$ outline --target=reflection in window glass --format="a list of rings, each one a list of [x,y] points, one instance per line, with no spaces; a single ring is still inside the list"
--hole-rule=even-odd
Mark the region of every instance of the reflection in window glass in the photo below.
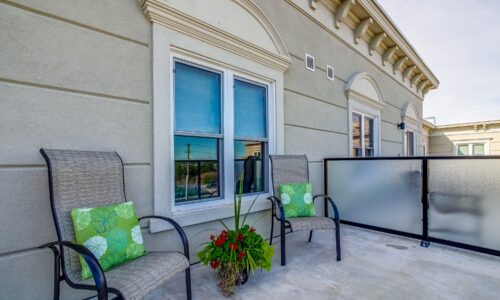
[[[353,129],[352,136],[352,144],[353,150],[352,152],[354,157],[360,157],[362,156],[361,137],[361,115],[354,113],[353,112],[352,119],[352,131]]]
[[[175,199],[176,203],[180,203],[193,200],[219,197],[219,158],[218,139],[212,138],[207,138],[180,136],[175,136],[175,151],[174,155],[175,159]]]
[[[415,154],[415,143],[414,132],[410,130],[406,130],[405,133],[405,147],[406,145],[405,154],[408,156],[414,156]]]
[[[463,145],[458,145],[458,155],[460,156],[469,155],[469,145],[467,144],[461,144]]]
[[[265,189],[265,169],[263,163],[265,160],[265,146],[264,142],[235,140],[234,142],[235,160],[235,175],[236,191],[239,190],[241,177],[243,174],[243,193],[250,193],[263,192]]]
[[[373,118],[370,118],[365,116],[364,119],[364,140],[365,152],[365,156],[370,157],[374,156],[374,150],[373,137],[374,133],[373,126]]]
[[[234,147],[234,171],[236,191],[238,192],[241,184],[242,184],[243,193],[253,193],[265,191],[265,180],[267,157],[266,153],[267,145],[267,87],[265,86],[242,80],[234,79],[234,128],[235,132]]]
[[[485,149],[484,144],[474,144],[473,147],[473,154],[476,155],[485,155]]]

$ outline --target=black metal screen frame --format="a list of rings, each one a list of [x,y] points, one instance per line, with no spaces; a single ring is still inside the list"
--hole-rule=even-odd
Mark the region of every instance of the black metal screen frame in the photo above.
[[[383,157],[354,157],[324,158],[324,193],[328,195],[328,161],[365,161],[384,160],[390,161],[419,160],[422,162],[421,170],[422,178],[422,191],[421,195],[422,215],[422,234],[417,234],[376,226],[344,220],[340,219],[340,223],[383,232],[421,240],[420,246],[425,247],[429,247],[431,242],[455,247],[459,248],[488,254],[498,256],[500,256],[500,250],[492,249],[433,237],[429,235],[429,217],[428,219],[429,203],[428,166],[428,161],[439,160],[488,160],[486,159],[500,160],[500,155],[486,155],[484,156],[423,156],[395,157],[389,156]],[[325,202],[325,215],[328,216],[328,206]]]

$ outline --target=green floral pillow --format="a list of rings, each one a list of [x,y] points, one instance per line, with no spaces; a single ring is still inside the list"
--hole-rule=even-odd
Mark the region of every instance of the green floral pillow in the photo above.
[[[285,216],[286,218],[303,217],[309,217],[316,216],[315,207],[312,198],[312,187],[310,183],[292,183],[288,184],[283,184],[279,185],[279,189],[280,199],[282,203],[284,210]]]
[[[71,214],[76,235],[76,240],[77,244],[84,245],[95,255],[104,271],[110,270],[112,268],[144,255],[147,253],[143,245],[143,240],[141,231],[132,201],[124,203],[94,208],[81,208],[72,210]],[[82,267],[82,279],[86,279],[92,277],[90,269],[84,259],[80,256],[80,260]]]

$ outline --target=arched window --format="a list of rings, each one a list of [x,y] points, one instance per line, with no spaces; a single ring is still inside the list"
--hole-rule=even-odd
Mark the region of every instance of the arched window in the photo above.
[[[349,155],[353,157],[367,157],[378,156],[380,153],[380,128],[381,112],[385,106],[380,89],[373,76],[365,72],[352,75],[348,82],[345,91],[348,100],[349,126]]]

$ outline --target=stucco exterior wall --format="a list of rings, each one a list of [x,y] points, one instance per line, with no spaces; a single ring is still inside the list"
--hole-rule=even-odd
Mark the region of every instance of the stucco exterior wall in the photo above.
[[[433,130],[429,138],[429,145],[430,155],[442,155],[446,156],[453,155],[457,155],[456,144],[465,143],[473,143],[475,142],[486,143],[487,154],[492,155],[500,155],[500,123],[488,124],[483,128],[480,122],[478,124],[476,130],[473,125],[465,126],[459,126],[440,128],[439,126]]]
[[[153,166],[153,53],[152,26],[135,0],[114,0],[87,2],[16,0],[0,4],[0,141],[0,223],[2,242],[0,246],[0,294],[19,299],[50,299],[52,295],[52,257],[49,251],[35,249],[39,245],[56,239],[49,203],[47,169],[38,151],[41,147],[90,150],[117,151],[125,162],[125,181],[127,198],[136,202],[138,215],[154,213]],[[277,93],[284,93],[284,143],[283,152],[290,154],[308,154],[311,179],[316,194],[323,191],[323,158],[349,155],[347,100],[344,89],[350,77],[357,72],[368,72],[374,76],[383,94],[385,106],[381,114],[381,156],[397,156],[403,153],[403,132],[397,128],[404,104],[410,101],[422,114],[422,99],[379,68],[373,61],[356,52],[344,42],[322,29],[286,1],[254,0],[257,5],[265,12],[285,42],[294,63],[284,74],[283,85]],[[239,64],[254,68],[251,62],[220,52],[214,47],[169,30],[168,38]],[[214,221],[185,227],[191,245],[192,257],[209,233],[204,231],[221,227]],[[145,237],[149,250],[181,247],[176,235],[170,231],[151,235],[145,230]],[[267,210],[251,215],[250,220],[267,238],[270,214]],[[305,70],[303,58],[306,52],[316,56],[316,72]],[[327,79],[325,73],[326,64],[335,67],[336,77],[334,82]],[[84,295],[63,287],[62,298],[72,298]],[[323,206],[318,202],[317,213],[322,214]]]

